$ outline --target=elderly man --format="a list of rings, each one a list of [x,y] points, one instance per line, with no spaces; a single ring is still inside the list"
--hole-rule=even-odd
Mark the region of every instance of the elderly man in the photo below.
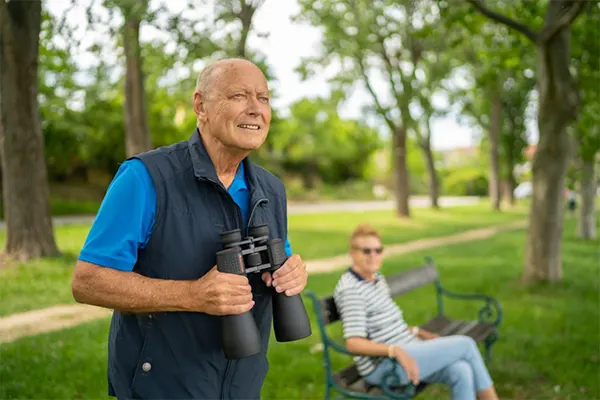
[[[227,398],[258,398],[268,367],[266,356],[272,321],[270,292],[274,289],[289,296],[301,293],[307,282],[306,268],[300,256],[293,254],[287,236],[286,192],[282,182],[272,174],[249,161],[248,155],[263,144],[268,134],[271,117],[268,86],[262,71],[248,60],[226,59],[210,65],[199,75],[193,101],[198,126],[188,140],[135,156],[123,163],[110,185],[78,260],[72,282],[73,297],[79,302],[113,309],[108,346],[108,394],[120,398],[189,398],[204,399]],[[275,273],[252,274],[248,277],[218,272],[215,253],[222,249],[218,233],[262,224],[268,224],[271,237],[285,239],[288,260]],[[238,360],[229,360],[223,355],[220,316],[241,314],[250,310],[258,325],[263,349],[259,354]]]
[[[414,327],[409,327],[404,319],[403,313],[392,298],[384,276],[380,272],[383,248],[380,236],[376,230],[367,225],[359,225],[350,237],[352,265],[340,278],[334,292],[334,299],[342,320],[344,336],[347,349],[356,354],[355,359],[358,371],[370,384],[379,385],[386,374],[393,372],[403,384],[411,383],[418,384],[420,380],[447,384],[451,389],[452,399],[461,400],[481,399],[494,400],[498,399],[490,376],[475,342],[469,337],[460,335],[445,337]]]

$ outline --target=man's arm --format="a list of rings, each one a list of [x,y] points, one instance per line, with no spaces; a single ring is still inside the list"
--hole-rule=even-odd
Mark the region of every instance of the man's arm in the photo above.
[[[153,227],[156,204],[156,196],[151,178],[141,161],[133,160],[123,164],[109,187],[81,252],[73,275],[72,292],[76,301],[117,310],[133,312],[196,311],[214,314],[233,314],[249,310],[252,306],[251,291],[246,277],[219,273],[215,267],[204,277],[196,281],[177,281],[148,278],[132,271],[137,259],[137,251],[146,245]]]
[[[77,302],[99,306],[121,311],[137,313],[175,311],[189,311],[202,312],[215,315],[227,315],[243,313],[250,310],[254,304],[252,300],[251,288],[246,277],[238,275],[218,272],[216,266],[204,276],[198,280],[186,281],[167,280],[148,278],[134,272],[129,272],[103,267],[79,260],[75,269],[72,286],[73,296]]]
[[[74,299],[78,302],[128,312],[192,311],[193,307],[203,309],[199,301],[194,301],[193,297],[203,297],[193,295],[193,281],[174,281],[148,278],[134,272],[125,271],[99,266],[79,259],[73,275],[72,288]]]

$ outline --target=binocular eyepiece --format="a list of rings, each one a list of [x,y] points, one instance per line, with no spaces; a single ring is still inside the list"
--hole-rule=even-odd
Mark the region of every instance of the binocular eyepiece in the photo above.
[[[248,237],[243,238],[240,229],[220,233],[220,237],[225,249],[216,253],[217,263],[217,268],[219,272],[243,275],[251,273],[274,272],[282,266],[287,259],[284,241],[279,238],[269,239],[269,229],[267,225],[259,225],[248,228]],[[273,326],[277,342],[295,341],[310,336],[311,332],[310,324],[306,310],[300,295],[287,296],[283,293],[278,293],[272,287]],[[238,359],[248,357],[258,353],[261,349],[260,335],[252,314],[250,311],[237,315],[227,315],[222,317],[223,341],[225,355],[229,359]]]

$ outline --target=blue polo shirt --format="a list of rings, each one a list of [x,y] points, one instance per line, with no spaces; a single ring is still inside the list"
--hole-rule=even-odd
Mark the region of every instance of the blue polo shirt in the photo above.
[[[80,260],[103,266],[125,271],[132,271],[137,259],[138,250],[145,247],[150,237],[155,222],[156,204],[156,194],[153,182],[144,164],[139,159],[131,159],[123,163],[109,186],[79,256]],[[245,177],[243,164],[241,162],[234,179],[228,190],[241,211],[246,226],[248,222],[250,194]],[[288,257],[293,253],[288,239],[286,238],[285,247]]]

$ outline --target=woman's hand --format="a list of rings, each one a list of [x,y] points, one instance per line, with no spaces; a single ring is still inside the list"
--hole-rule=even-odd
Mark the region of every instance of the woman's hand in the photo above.
[[[419,368],[415,360],[407,353],[403,350],[395,346],[393,355],[398,362],[404,369],[408,375],[408,379],[415,385],[419,385]]]
[[[429,340],[437,338],[441,337],[440,336],[439,334],[430,332],[426,330],[420,329],[419,330],[418,336],[422,339],[425,340]]]

